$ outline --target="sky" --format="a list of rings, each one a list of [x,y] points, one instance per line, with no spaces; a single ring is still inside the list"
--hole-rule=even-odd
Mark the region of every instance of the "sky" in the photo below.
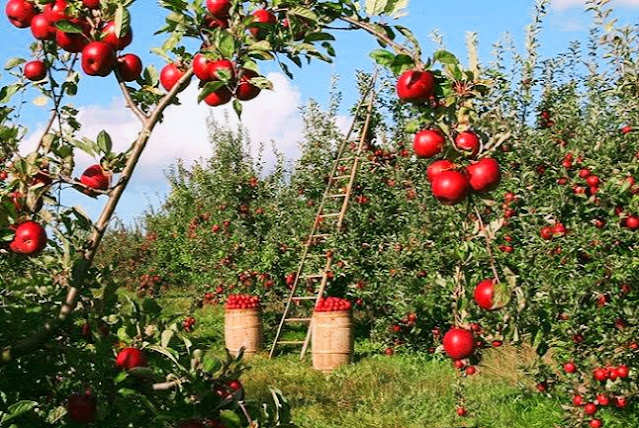
[[[261,70],[274,82],[274,91],[265,91],[256,99],[245,103],[242,123],[247,129],[255,146],[260,142],[274,145],[290,159],[296,159],[302,128],[299,108],[312,98],[327,106],[332,75],[339,76],[339,88],[344,98],[341,125],[348,123],[347,110],[356,100],[355,70],[371,71],[374,66],[368,54],[379,46],[370,36],[357,32],[338,32],[336,38],[337,59],[331,64],[316,62],[301,69],[291,68],[296,78],[290,80],[272,63],[260,63]],[[211,114],[219,121],[237,122],[235,115],[226,107],[211,108],[205,105],[198,105],[195,85],[191,85],[180,97],[182,105],[169,108],[163,123],[157,128],[142,158],[139,166],[116,212],[128,224],[151,205],[157,206],[168,192],[164,171],[179,158],[188,164],[211,153],[206,131],[206,118]],[[468,31],[479,33],[480,59],[490,61],[491,46],[508,32],[519,50],[523,49],[525,27],[529,24],[534,5],[533,0],[450,0],[443,2],[424,0],[410,0],[408,15],[395,22],[411,29],[419,40],[426,55],[435,48],[430,36],[433,29],[442,34],[447,49],[465,59],[465,38]],[[80,90],[73,103],[80,111],[79,119],[83,125],[82,134],[94,139],[100,130],[105,129],[112,137],[115,149],[124,149],[137,134],[140,122],[125,109],[115,78],[82,78]],[[541,56],[549,56],[565,51],[572,40],[584,40],[593,18],[584,11],[585,0],[553,0],[541,36]],[[153,63],[160,69],[163,61],[150,53],[150,48],[161,44],[163,39],[152,35],[164,22],[164,11],[152,0],[138,0],[131,8],[134,42],[124,51],[138,54],[145,64]],[[0,51],[0,63],[12,57],[28,57],[32,38],[29,30],[20,30],[10,25],[6,19],[0,19],[0,33],[5,35]],[[23,110],[21,121],[31,129],[21,148],[27,153],[38,139],[51,106],[39,107],[28,105]],[[611,0],[621,24],[636,24],[639,20],[639,0]],[[82,195],[64,193],[64,205],[82,205],[91,216],[97,215],[103,201],[90,200]],[[81,155],[77,160],[77,175],[96,160]],[[12,77],[5,73],[0,76],[0,86],[11,83]]]

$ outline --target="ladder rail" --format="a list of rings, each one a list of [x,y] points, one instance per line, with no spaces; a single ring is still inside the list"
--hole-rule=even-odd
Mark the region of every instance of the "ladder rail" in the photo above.
[[[330,176],[314,221],[302,252],[299,266],[286,303],[283,315],[281,319],[269,354],[269,358],[273,357],[278,344],[284,344],[280,339],[287,321],[293,302],[296,298],[296,292],[299,286],[310,249],[321,225],[317,220],[322,214],[327,201],[331,199],[332,188],[334,184],[339,162],[343,159],[343,154],[351,141],[351,137],[355,129],[367,99],[370,94],[370,101],[366,110],[366,118],[356,153],[353,157],[353,163],[346,194],[339,215],[336,230],[340,230],[345,215],[352,189],[363,146],[370,121],[372,109],[374,102],[375,87],[378,71],[376,70],[356,108],[354,118],[343,140],[339,146],[334,159]],[[326,273],[330,270],[333,259],[332,251],[326,258],[323,275],[319,290],[314,297],[306,300],[315,300],[314,308],[316,306],[326,287],[328,280]],[[301,355],[302,359],[310,342],[312,321],[310,321],[307,332],[306,339],[302,342],[303,346]]]

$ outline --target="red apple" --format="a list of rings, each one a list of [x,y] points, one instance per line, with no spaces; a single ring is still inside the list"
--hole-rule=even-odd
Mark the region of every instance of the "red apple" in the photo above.
[[[88,44],[83,50],[81,55],[82,69],[87,75],[104,77],[110,74],[116,62],[116,56],[112,46],[105,42],[100,42],[96,41]]]
[[[241,77],[236,89],[235,95],[238,100],[244,101],[248,101],[253,99],[258,96],[262,89],[250,83],[251,78],[258,77],[258,74],[252,70],[244,69]]]
[[[69,18],[65,12],[68,5],[66,0],[54,0],[54,2],[46,5],[43,11],[43,13],[50,23],[54,23],[63,20],[68,20]]]
[[[629,215],[625,220],[625,226],[629,229],[634,231],[635,230],[639,229],[639,217],[633,215]]]
[[[132,41],[132,37],[133,35],[132,30],[130,27],[122,30],[122,34],[117,38],[115,31],[116,30],[114,21],[110,21],[103,27],[102,32],[102,41],[109,44],[116,50],[121,50],[127,47]]]
[[[185,74],[184,71],[177,67],[177,65],[173,63],[167,65],[161,70],[160,77],[161,86],[162,85],[166,91],[170,91],[181,78]]]
[[[442,172],[435,177],[432,182],[432,192],[435,198],[444,204],[451,205],[456,204],[464,200],[468,193],[470,187],[467,179],[462,173],[455,171],[450,170]]]
[[[192,67],[193,65],[193,71],[196,77],[205,82],[214,80],[213,77],[211,68],[213,60],[202,54],[198,53],[193,58]]]
[[[418,132],[415,136],[413,146],[416,156],[423,158],[429,158],[441,153],[444,148],[445,138],[439,130],[431,129]]]
[[[54,40],[56,35],[57,30],[53,24],[48,20],[44,14],[37,14],[31,21],[31,31],[34,37],[39,40]]]
[[[219,106],[227,103],[232,99],[232,94],[229,89],[225,85],[210,94],[204,99],[205,103],[210,106]]]
[[[26,28],[30,26],[33,18],[37,15],[38,11],[34,5],[34,4],[26,0],[9,0],[6,5],[5,11],[8,18],[13,25],[19,28]]]
[[[80,182],[89,187],[98,190],[106,190],[110,187],[111,181],[111,176],[110,172],[104,170],[98,163],[87,168],[83,173],[80,178]]]
[[[603,422],[599,419],[592,419],[589,423],[590,428],[600,428],[603,426]]]
[[[44,79],[47,75],[47,68],[44,62],[40,60],[32,60],[34,61],[27,62],[24,66],[24,75],[28,80],[35,81],[39,81]]]
[[[413,69],[403,73],[397,81],[396,88],[399,99],[403,101],[418,103],[428,101],[433,94],[435,89],[435,80],[433,74],[429,71],[422,71]]]
[[[144,351],[140,350],[136,348],[129,347],[121,350],[118,354],[116,360],[116,367],[122,369],[130,369],[138,367],[143,367],[147,366],[147,360]]]
[[[467,172],[469,176],[469,182],[471,187],[478,192],[486,192],[494,189],[498,186],[501,179],[501,175],[499,165],[495,159],[491,158],[484,158],[472,164],[467,167]]]
[[[576,395],[574,396],[572,401],[574,405],[579,407],[583,405],[583,397],[580,395]]]
[[[67,411],[70,419],[76,423],[85,424],[89,424],[95,420],[96,412],[96,400],[91,394],[84,394],[74,393],[69,398],[67,404]]]
[[[228,16],[231,5],[230,0],[206,0],[206,6],[210,13],[216,17],[224,18]]]
[[[223,29],[225,29],[229,27],[229,23],[228,18],[224,17],[220,18],[213,16],[208,15],[204,17],[204,21],[207,28],[212,29],[218,28]]]
[[[47,246],[47,237],[45,229],[38,223],[30,220],[20,224],[16,229],[14,238],[10,245],[10,250],[17,254],[23,254],[31,256],[39,253]]]
[[[226,75],[230,79],[235,79],[235,73],[234,64],[232,61],[225,59],[221,59],[217,60],[214,60],[210,66],[210,70],[213,80],[222,80],[222,74]],[[252,78],[257,76],[256,73]],[[246,77],[246,69],[244,74]]]
[[[68,52],[77,53],[82,52],[82,51],[90,41],[89,37],[90,35],[90,28],[86,22],[87,21],[73,20],[70,21],[82,28],[83,32],[81,33],[66,33],[60,30],[56,31],[56,42],[59,46],[61,48]]]
[[[456,137],[455,142],[456,147],[461,150],[467,152],[474,156],[478,153],[480,146],[480,142],[478,137],[474,132],[466,131],[461,133]]]
[[[505,302],[495,301],[495,290],[496,284],[495,280],[491,278],[482,281],[476,285],[474,292],[474,299],[478,306],[483,309],[491,311],[503,307]]]
[[[100,8],[100,1],[102,0],[82,0],[84,6],[90,9],[96,9]]]
[[[570,362],[565,363],[563,367],[565,372],[567,373],[571,373],[571,374],[576,372],[577,368],[574,362],[570,361]]]
[[[143,66],[141,60],[137,55],[128,53],[117,58],[117,63],[116,67],[123,81],[128,82],[134,81],[139,78],[142,72]]]
[[[475,339],[472,333],[465,329],[453,327],[443,336],[443,344],[446,354],[451,358],[458,360],[468,358],[474,353],[475,347]]]
[[[253,23],[256,23],[268,25],[272,25],[276,23],[277,19],[275,15],[271,12],[265,9],[258,9],[252,14],[253,18]],[[253,27],[248,30],[256,39],[260,40],[265,39],[268,33],[267,29],[261,28]]]
[[[451,170],[455,168],[455,165],[450,161],[445,159],[443,160],[439,160],[432,163],[427,169],[427,176],[428,180],[432,183],[433,181],[441,172]]]

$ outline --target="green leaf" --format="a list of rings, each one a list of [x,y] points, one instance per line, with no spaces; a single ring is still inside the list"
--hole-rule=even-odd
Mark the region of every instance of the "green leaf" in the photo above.
[[[14,84],[12,85],[6,86],[1,89],[0,90],[0,104],[5,104],[9,102],[15,93],[16,93],[21,89],[22,85],[18,84]]]
[[[365,7],[365,12],[370,15],[379,15],[383,13],[386,9],[388,5],[388,0],[366,0]]]
[[[38,403],[34,401],[27,400],[23,400],[15,403],[9,406],[7,410],[8,410],[8,414],[6,414],[2,417],[3,422],[16,418],[30,411],[38,405]]]
[[[117,38],[121,37],[127,34],[130,29],[130,15],[127,9],[121,5],[119,5],[115,13],[114,26],[115,26],[114,31]]]
[[[101,130],[97,137],[97,145],[101,152],[105,155],[111,154],[112,149],[112,140],[109,134],[105,130]]]
[[[300,17],[316,22],[318,21],[318,16],[312,10],[299,6],[295,6],[287,12],[291,15],[299,16]]]
[[[175,333],[173,330],[167,329],[162,332],[161,337],[161,346],[164,347],[168,347],[169,344],[171,340]]]
[[[224,32],[221,37],[221,39],[218,45],[218,49],[225,58],[232,58],[235,52],[236,48],[236,41],[234,36],[229,32]]]
[[[242,111],[242,105],[240,101],[236,99],[233,102],[233,107],[239,119],[241,117]]]
[[[9,70],[17,66],[26,62],[26,60],[22,58],[19,58],[15,57],[10,59],[5,63],[4,70]]]
[[[226,428],[242,428],[241,418],[235,412],[228,410],[222,410],[219,417],[221,421]]]
[[[390,66],[395,59],[395,55],[392,53],[384,49],[377,49],[370,53],[371,58],[376,62],[381,65],[386,66]]]
[[[458,65],[459,61],[455,55],[447,51],[443,50],[438,50],[440,51],[436,51],[433,55],[434,61],[437,61],[443,64],[447,64]]]
[[[56,28],[64,32],[65,33],[80,34],[84,33],[82,27],[67,20],[56,21],[55,26]]]

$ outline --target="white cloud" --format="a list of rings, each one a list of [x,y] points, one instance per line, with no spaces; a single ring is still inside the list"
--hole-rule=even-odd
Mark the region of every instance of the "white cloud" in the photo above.
[[[576,6],[583,6],[586,4],[586,0],[553,0],[553,6],[558,9],[564,9]],[[615,5],[633,7],[639,7],[639,0],[613,0],[611,4]]]
[[[130,218],[144,210],[150,201],[157,205],[158,199],[153,195],[167,192],[163,172],[179,158],[189,164],[198,159],[210,155],[212,149],[208,137],[206,121],[210,114],[219,122],[226,121],[233,129],[239,122],[230,103],[222,107],[211,108],[204,103],[197,105],[197,87],[193,82],[180,96],[181,105],[169,107],[165,113],[164,121],[157,126],[141,158],[139,166],[118,210],[120,217]],[[261,141],[265,143],[265,161],[267,167],[275,163],[271,148],[271,140],[279,152],[284,154],[290,160],[300,156],[298,142],[302,139],[303,123],[300,111],[303,96],[287,77],[280,73],[270,73],[267,77],[273,82],[274,90],[264,91],[254,100],[244,103],[241,123],[248,131],[255,153]],[[79,107],[78,121],[83,125],[79,136],[86,136],[94,140],[101,130],[106,130],[112,138],[115,151],[125,151],[136,137],[140,129],[140,122],[132,113],[124,108],[124,100],[116,96],[107,106],[93,105]],[[90,214],[96,215],[103,201],[87,202],[85,197],[74,192],[64,199],[65,205],[79,203],[87,207]],[[77,152],[75,177],[79,175],[84,168],[97,160]],[[23,150],[32,149],[43,129],[43,125],[26,139]],[[347,118],[338,117],[338,126],[343,129]]]

